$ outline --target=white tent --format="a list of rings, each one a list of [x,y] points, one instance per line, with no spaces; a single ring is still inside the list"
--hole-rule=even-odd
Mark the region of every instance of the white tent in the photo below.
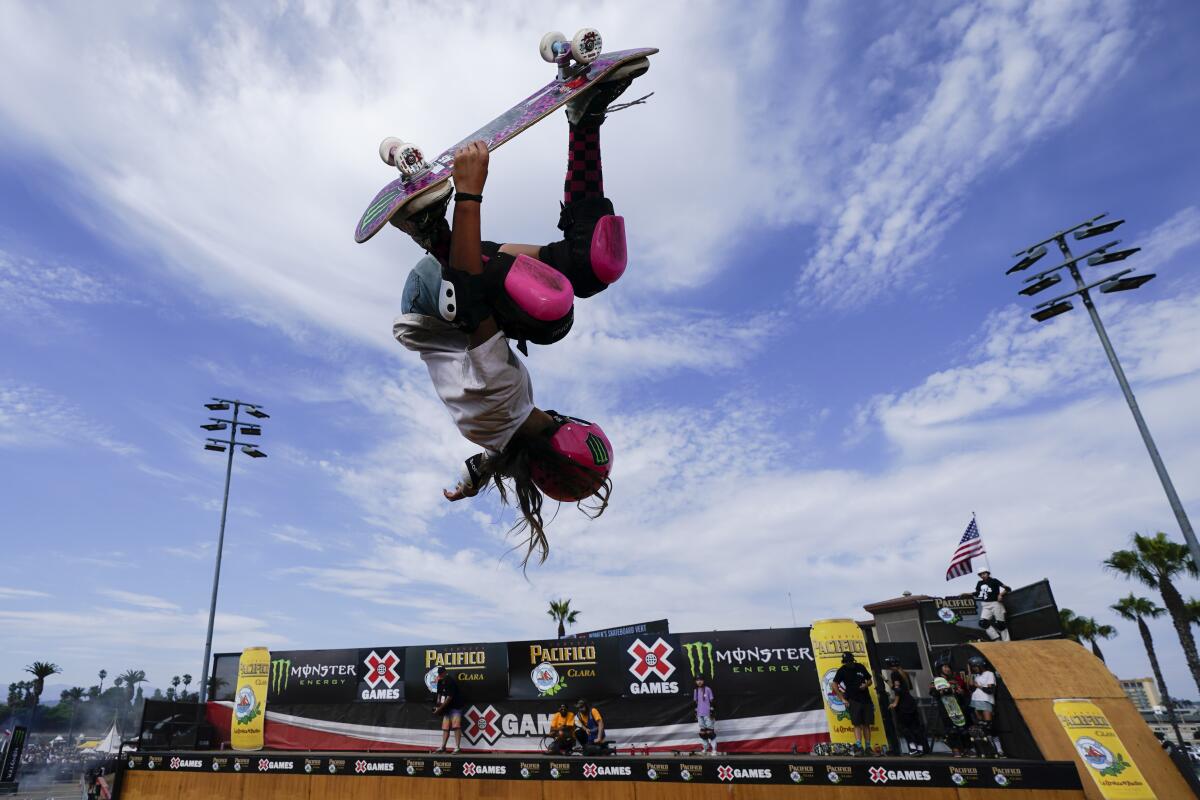
[[[114,723],[107,734],[94,748],[93,752],[110,754],[119,752],[121,743],[116,724]]]

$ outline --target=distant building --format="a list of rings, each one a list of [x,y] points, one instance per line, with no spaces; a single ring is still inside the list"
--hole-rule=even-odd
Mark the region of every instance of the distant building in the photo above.
[[[1155,682],[1152,678],[1145,677],[1130,679],[1119,679],[1121,687],[1139,711],[1152,711],[1164,704]]]

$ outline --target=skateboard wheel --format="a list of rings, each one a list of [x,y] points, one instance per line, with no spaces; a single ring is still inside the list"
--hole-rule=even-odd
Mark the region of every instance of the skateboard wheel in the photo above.
[[[572,57],[581,64],[591,64],[600,55],[603,45],[603,41],[599,31],[593,28],[581,28],[576,33],[570,44]]]
[[[539,51],[543,59],[548,62],[553,63],[557,60],[557,54],[555,51],[555,45],[559,43],[567,44],[566,36],[562,32],[556,31],[552,31],[547,33],[543,36],[539,45]]]
[[[394,164],[405,178],[412,178],[422,173],[430,167],[419,147],[414,144],[406,142],[401,142],[394,146],[391,152]]]
[[[404,142],[396,137],[387,137],[379,144],[379,154],[384,163],[389,166],[396,166],[395,153],[399,148],[403,146]]]

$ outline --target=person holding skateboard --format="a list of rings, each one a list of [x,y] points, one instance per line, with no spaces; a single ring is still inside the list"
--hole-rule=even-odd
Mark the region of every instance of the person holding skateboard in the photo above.
[[[948,657],[942,657],[935,662],[934,676],[930,688],[931,696],[938,698],[937,706],[942,729],[943,739],[955,757],[961,757],[965,751],[967,738],[967,721],[964,710],[967,693],[966,684],[962,677],[954,672],[951,661]]]
[[[604,196],[598,134],[610,104],[649,66],[645,58],[614,72],[610,78],[567,104],[570,142],[567,175],[559,226],[566,238],[544,246],[488,242],[481,239],[481,211],[490,155],[483,142],[471,142],[455,151],[453,225],[444,219],[452,187],[426,193],[410,204],[408,215],[391,220],[429,253],[410,272],[402,294],[402,314],[393,325],[394,337],[424,360],[436,390],[464,437],[485,449],[467,460],[459,485],[443,493],[450,502],[475,495],[491,482],[505,504],[513,493],[522,518],[513,529],[528,533],[524,565],[536,552],[544,562],[549,550],[542,514],[544,496],[567,502],[592,501],[585,512],[596,518],[605,510],[611,490],[612,445],[598,424],[535,407],[530,375],[509,344],[514,338],[523,353],[527,342],[550,344],[564,337],[573,323],[573,298],[594,296],[620,277],[627,263],[623,219],[614,215],[612,203]]]

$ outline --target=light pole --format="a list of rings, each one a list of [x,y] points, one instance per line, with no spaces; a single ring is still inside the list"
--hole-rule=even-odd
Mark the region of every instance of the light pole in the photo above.
[[[1131,268],[1122,270],[1087,284],[1080,273],[1079,264],[1086,260],[1087,266],[1098,266],[1123,261],[1142,248],[1116,249],[1121,240],[1115,240],[1075,257],[1067,246],[1067,236],[1073,234],[1076,240],[1083,240],[1110,233],[1123,223],[1124,219],[1106,220],[1107,214],[1101,214],[1069,228],[1058,232],[1048,238],[1014,254],[1020,261],[1006,271],[1010,274],[1027,269],[1046,254],[1048,244],[1055,242],[1065,258],[1064,263],[1026,278],[1020,294],[1031,296],[1061,282],[1060,270],[1067,270],[1075,282],[1075,290],[1038,304],[1031,316],[1040,323],[1073,309],[1070,297],[1080,297],[1089,315],[1122,390],[1194,561],[1200,567],[1200,545],[1142,414],[1090,295],[1090,290],[1097,287],[1105,294],[1136,289],[1155,277],[1154,273],[1133,276]]]
[[[244,436],[261,436],[262,430],[259,423],[238,423],[239,412],[245,407],[247,415],[260,420],[270,418],[260,406],[242,401],[213,398],[205,407],[211,411],[218,412],[233,410],[232,419],[210,417],[210,422],[201,426],[205,430],[213,432],[229,430],[229,439],[206,438],[205,449],[217,452],[228,452],[223,500],[204,655],[199,691],[199,704],[205,703],[208,698],[208,677],[225,530],[234,451],[239,445],[244,453],[253,458],[267,457],[265,453],[252,444],[237,440],[238,431]]]

